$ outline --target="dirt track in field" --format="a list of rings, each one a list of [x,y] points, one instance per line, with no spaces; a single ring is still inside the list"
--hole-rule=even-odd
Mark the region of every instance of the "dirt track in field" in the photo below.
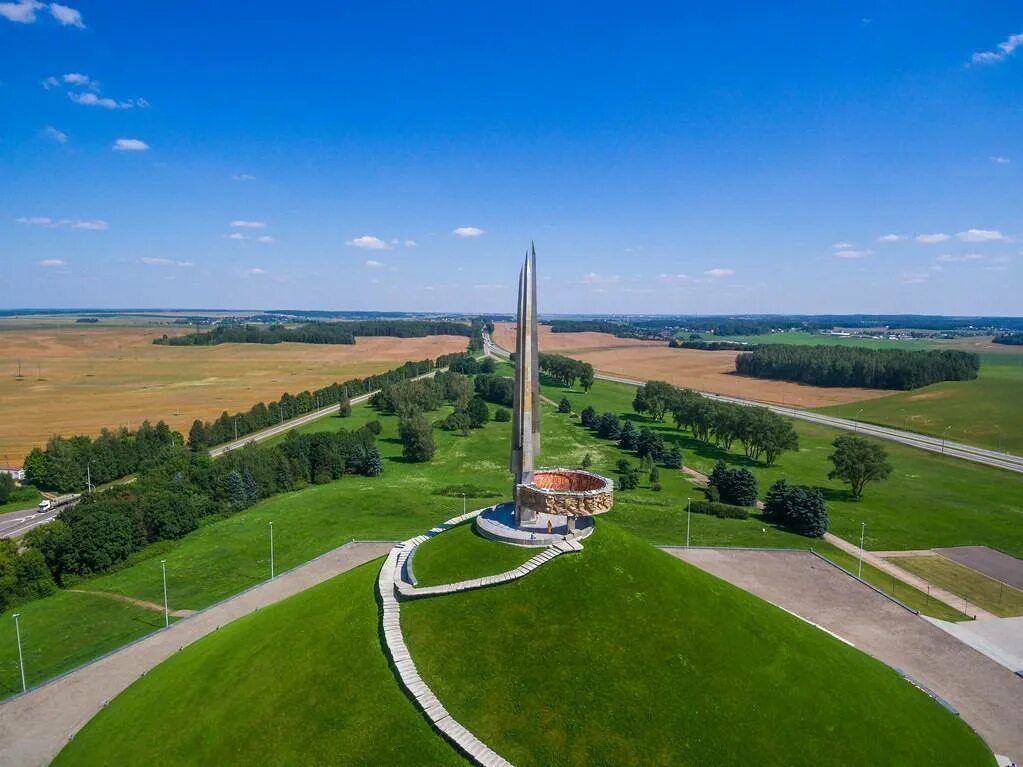
[[[802,408],[812,408],[849,403],[884,396],[893,392],[858,388],[825,388],[734,375],[735,351],[707,351],[671,348],[661,342],[618,338],[609,334],[591,332],[577,333],[551,333],[549,326],[541,326],[539,344],[540,351],[562,353],[590,363],[597,371],[639,379],[664,380],[676,385],[700,391]],[[514,349],[514,323],[496,323],[494,340],[505,349]]]
[[[284,392],[294,393],[387,370],[409,360],[419,360],[464,350],[468,339],[460,336],[434,336],[410,339],[384,337],[358,338],[356,345],[276,344],[225,344],[207,347],[173,347],[152,345],[153,337],[189,332],[191,328],[102,326],[0,331],[0,461],[19,466],[28,451],[54,434],[97,434],[102,427],[138,426],[143,419],[167,421],[173,428],[186,432],[194,418],[212,419],[224,411],[232,412],[278,398]],[[19,359],[23,378],[17,377]]]

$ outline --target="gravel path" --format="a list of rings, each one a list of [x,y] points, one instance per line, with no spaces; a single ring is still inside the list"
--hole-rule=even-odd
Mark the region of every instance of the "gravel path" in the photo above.
[[[31,767],[47,765],[79,730],[111,700],[141,676],[178,651],[232,621],[298,593],[357,566],[387,554],[394,544],[388,542],[356,542],[350,543],[181,621],[0,705],[0,765]]]

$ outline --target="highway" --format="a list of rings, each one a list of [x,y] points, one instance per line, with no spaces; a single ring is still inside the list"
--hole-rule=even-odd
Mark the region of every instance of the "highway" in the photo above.
[[[31,529],[37,526],[53,520],[62,509],[67,508],[67,505],[42,513],[37,513],[34,507],[4,514],[0,514],[0,538],[14,538],[22,536]]]
[[[854,432],[907,445],[932,452],[975,462],[1023,474],[1023,457],[887,427],[822,414],[815,412],[732,397],[701,392],[707,398],[744,405],[763,407],[780,414],[813,423]],[[594,378],[641,387],[646,381],[618,375],[597,372]],[[500,347],[485,332],[484,337],[484,352],[506,360],[510,356],[508,351]]]

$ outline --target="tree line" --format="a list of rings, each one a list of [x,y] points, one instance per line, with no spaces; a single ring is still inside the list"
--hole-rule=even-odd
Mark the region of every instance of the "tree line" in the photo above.
[[[1005,345],[1016,346],[1023,345],[1023,333],[1006,333],[995,335],[992,340],[993,343]]]
[[[221,324],[206,332],[199,332],[171,337],[165,334],[153,340],[154,344],[176,346],[203,346],[227,343],[243,343],[276,344],[284,342],[319,344],[356,344],[356,336],[383,336],[403,338],[422,337],[433,335],[453,335],[477,338],[478,347],[482,349],[482,337],[479,323],[468,324],[450,321],[402,320],[359,320],[338,322],[310,322],[291,327],[280,323],[268,326],[245,324]]]
[[[63,510],[53,522],[31,529],[22,540],[26,550],[42,558],[50,582],[67,586],[69,577],[97,575],[119,565],[133,553],[156,541],[180,538],[197,528],[203,519],[215,515],[229,515],[277,493],[293,490],[311,483],[326,483],[350,474],[378,476],[384,468],[375,440],[380,422],[372,422],[357,430],[300,434],[292,430],[281,444],[270,447],[249,445],[214,461],[205,453],[194,453],[177,444],[159,461],[141,470],[136,482],[85,495],[78,505]]]
[[[584,392],[588,392],[594,383],[594,370],[592,365],[563,355],[548,353],[539,353],[538,358],[539,371],[549,376],[566,388],[573,388],[577,380]]]
[[[813,346],[791,345],[765,345],[738,355],[735,362],[736,372],[742,375],[828,387],[844,386],[902,390],[914,389],[941,381],[971,380],[977,378],[980,362],[978,354],[954,350],[913,351],[825,345]]]
[[[681,341],[677,338],[672,338],[669,342],[669,347],[674,348],[680,348],[710,351],[749,351],[760,347],[755,345],[731,341],[708,341],[697,339],[693,339]]]

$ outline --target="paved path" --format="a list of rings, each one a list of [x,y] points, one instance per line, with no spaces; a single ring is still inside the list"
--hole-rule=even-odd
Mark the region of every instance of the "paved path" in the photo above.
[[[147,609],[162,613],[164,612],[164,606],[156,603],[131,597],[120,593],[100,590],[78,589],[65,589],[71,592],[95,595],[135,605]],[[181,618],[188,617],[195,614],[196,610],[182,609],[169,611],[170,615],[174,617]]]
[[[111,700],[141,676],[178,651],[232,621],[305,590],[352,568],[387,554],[394,544],[387,542],[357,542],[344,545],[322,556],[183,620],[67,674],[0,704],[0,766],[33,767],[47,765],[59,752],[70,738]]]
[[[933,452],[1016,472],[1023,473],[1023,457],[906,431],[784,406],[705,392],[701,392],[707,398],[739,404],[763,407],[779,414],[835,428],[852,431]],[[596,372],[594,378],[635,386],[643,386],[646,381],[612,373]],[[507,360],[509,352],[495,344],[488,334],[484,333],[484,353]]]
[[[892,667],[900,670],[952,704],[964,719],[985,739],[995,752],[1023,760],[1023,680],[999,664],[820,559],[807,552],[761,551],[718,549],[672,549],[668,552],[822,627]]]
[[[925,593],[930,593],[931,597],[936,599],[979,620],[997,620],[997,616],[971,603],[964,603],[962,598],[948,591],[930,583],[916,575],[901,568],[872,552],[863,551],[863,561]],[[827,542],[841,549],[852,556],[859,557],[861,551],[859,547],[831,533],[826,533],[824,537]]]

